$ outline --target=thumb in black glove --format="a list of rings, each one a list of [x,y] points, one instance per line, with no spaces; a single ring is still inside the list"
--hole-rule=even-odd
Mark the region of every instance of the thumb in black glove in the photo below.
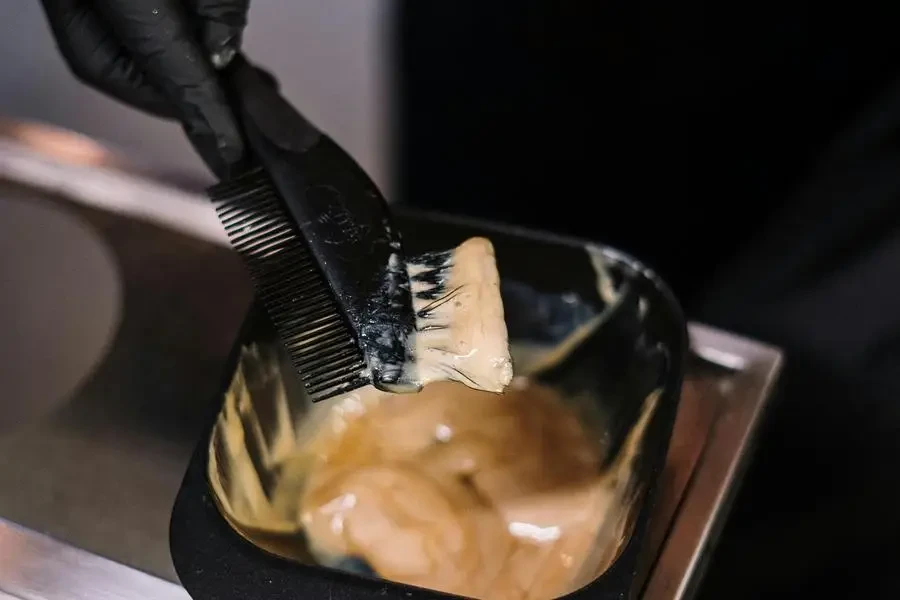
[[[192,144],[211,169],[220,177],[225,177],[231,167],[239,162],[243,154],[242,138],[219,82],[217,71],[227,65],[239,50],[248,8],[249,0],[41,0],[61,53],[74,74],[85,83],[132,106],[156,115],[180,120]]]

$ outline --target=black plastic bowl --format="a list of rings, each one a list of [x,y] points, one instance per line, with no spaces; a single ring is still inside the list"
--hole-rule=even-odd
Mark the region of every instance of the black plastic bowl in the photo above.
[[[650,390],[663,390],[643,440],[636,474],[638,482],[630,535],[612,565],[595,580],[565,598],[617,599],[638,597],[657,550],[651,542],[653,528],[667,525],[651,522],[678,405],[687,350],[686,325],[679,306],[665,284],[639,262],[616,250],[566,238],[432,214],[403,211],[398,217],[408,254],[452,247],[473,236],[486,236],[493,242],[501,275],[510,337],[544,335],[552,337],[552,317],[522,301],[522,286],[544,298],[567,294],[587,300],[595,311],[612,311],[595,337],[597,341],[581,349],[574,373],[562,373],[566,380],[600,389],[607,415],[618,415],[617,422],[631,422]],[[207,480],[207,464],[210,435],[243,347],[271,335],[263,312],[255,307],[245,322],[229,361],[221,393],[210,402],[209,428],[199,442],[174,505],[169,540],[175,567],[183,585],[195,600],[265,598],[269,600],[336,598],[351,600],[367,598],[414,600],[448,598],[447,594],[312,565],[300,564],[265,552],[237,533],[220,513]],[[605,306],[597,290],[597,275],[587,248],[600,257],[620,293],[615,307]]]

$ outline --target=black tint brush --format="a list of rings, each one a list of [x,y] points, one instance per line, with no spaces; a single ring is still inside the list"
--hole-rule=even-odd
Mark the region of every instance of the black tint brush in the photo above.
[[[256,290],[312,400],[319,401],[370,383],[385,391],[413,392],[420,386],[404,377],[403,365],[411,359],[409,339],[416,329],[409,280],[398,232],[392,226],[386,202],[373,182],[347,153],[307,121],[280,95],[274,82],[239,56],[223,73],[250,151],[238,175],[212,187],[208,192],[232,244],[246,262]]]

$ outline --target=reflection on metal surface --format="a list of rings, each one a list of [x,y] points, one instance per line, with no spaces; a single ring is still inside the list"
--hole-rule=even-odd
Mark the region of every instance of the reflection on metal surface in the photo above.
[[[783,356],[778,349],[698,324],[690,325],[692,347],[703,357],[714,355],[734,357],[724,362],[741,362],[747,366],[735,375],[723,380],[727,393],[700,395],[704,403],[720,404],[714,408],[719,412],[706,438],[704,447],[682,498],[677,512],[645,591],[644,600],[684,600],[693,596],[702,577],[705,564],[712,546],[725,520],[744,469],[747,465],[758,425],[782,368]]]
[[[124,165],[124,161],[111,153],[108,149],[89,137],[67,130],[38,123],[0,119],[0,137],[9,137],[45,155],[53,157],[62,162],[87,166]]]
[[[696,355],[714,364],[733,370],[742,370],[746,368],[746,362],[745,358],[739,355],[724,351],[711,345],[703,345],[693,349]]]
[[[0,379],[4,388],[0,401],[0,433],[33,421],[68,401],[75,390],[91,373],[106,353],[119,323],[122,300],[122,290],[115,258],[108,246],[89,223],[67,210],[40,202],[35,197],[0,188],[0,258],[0,280],[3,290],[0,294]]]
[[[16,598],[24,600],[52,599],[65,600],[188,600],[189,596],[184,589],[177,585],[62,543],[47,537],[0,520],[0,598]]]
[[[50,535],[63,542],[163,578],[176,579],[169,552],[168,529],[171,508],[189,458],[205,424],[206,407],[219,387],[222,367],[250,301],[250,288],[239,260],[230,251],[143,221],[74,202],[65,191],[75,181],[84,195],[93,193],[111,205],[159,205],[172,197],[194,207],[183,193],[126,174],[62,163],[0,141],[0,204],[12,197],[28,214],[40,212],[42,228],[9,252],[18,263],[7,262],[0,272],[21,266],[17,292],[25,301],[41,299],[47,306],[35,308],[35,327],[51,323],[50,338],[26,337],[35,347],[0,334],[0,350],[26,362],[29,383],[42,389],[62,378],[51,370],[72,369],[73,376],[66,391],[56,384],[49,411],[32,411],[0,431],[0,517]],[[92,366],[87,359],[96,352],[102,327],[84,330],[96,310],[98,320],[117,321],[115,303],[110,300],[108,281],[91,273],[106,263],[83,252],[77,257],[72,248],[86,227],[96,233],[114,258],[121,302],[119,324],[103,357]],[[8,393],[0,401],[0,420],[12,414],[3,405],[22,407]],[[21,228],[29,220],[6,213],[2,227]],[[59,220],[71,225],[73,218],[80,228],[77,233],[50,227]],[[81,174],[101,172],[113,183],[108,186]],[[44,276],[48,293],[40,294],[33,278]],[[64,308],[81,310],[80,320],[65,312]],[[4,288],[0,304],[11,301],[9,291]],[[53,274],[54,264],[65,266],[66,272]],[[60,352],[56,367],[48,360]],[[4,234],[0,246],[13,239]],[[0,590],[9,591],[0,577]],[[42,176],[50,169],[53,179]]]
[[[0,130],[0,178],[23,182],[46,193],[53,193],[65,196],[68,201],[128,218],[154,224],[224,247],[230,248],[226,235],[212,207],[204,196],[185,192],[147,178],[141,177],[113,163],[105,164],[100,168],[60,161],[59,157],[45,154],[38,149],[15,139],[4,137]]]

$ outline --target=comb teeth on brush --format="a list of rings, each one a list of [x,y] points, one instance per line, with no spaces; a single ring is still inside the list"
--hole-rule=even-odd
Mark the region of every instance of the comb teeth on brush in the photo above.
[[[222,73],[249,149],[242,173],[207,190],[232,244],[244,260],[250,272],[254,287],[312,400],[317,402],[367,384],[392,392],[415,392],[422,383],[408,377],[407,363],[414,360],[409,343],[416,330],[409,281],[398,233],[392,228],[386,202],[372,181],[347,153],[309,123],[278,93],[276,85],[240,56]]]
[[[328,284],[313,256],[286,212],[269,178],[261,168],[256,168],[238,178],[215,186],[209,190],[219,217],[234,248],[243,258],[262,302],[312,400],[318,401],[371,383],[365,372],[367,365],[351,328],[344,318]]]

